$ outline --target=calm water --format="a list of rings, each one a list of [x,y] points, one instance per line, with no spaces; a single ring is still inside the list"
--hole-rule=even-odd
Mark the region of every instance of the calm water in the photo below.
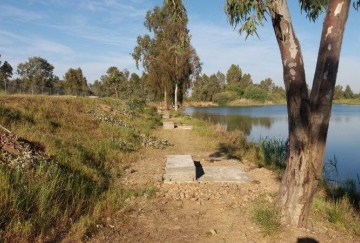
[[[288,136],[287,112],[285,104],[277,106],[234,107],[190,107],[186,108],[185,113],[201,119],[211,121],[215,123],[219,123],[229,130],[239,129],[243,131],[250,140],[257,141],[261,138],[267,137],[285,140]],[[326,163],[336,155],[338,163],[339,180],[344,181],[347,177],[356,178],[357,172],[360,177],[360,106],[338,105],[333,105],[326,148],[325,161]]]

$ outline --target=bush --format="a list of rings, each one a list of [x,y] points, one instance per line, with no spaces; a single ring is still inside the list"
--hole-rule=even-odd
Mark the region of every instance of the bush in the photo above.
[[[267,95],[266,91],[265,91],[258,86],[254,85],[250,85],[245,89],[244,96],[245,98],[254,100],[263,102],[267,99]]]
[[[215,94],[213,97],[213,102],[215,102],[219,104],[220,105],[225,105],[231,101],[232,101],[239,97],[238,96],[236,92],[232,91],[226,91],[224,92]]]

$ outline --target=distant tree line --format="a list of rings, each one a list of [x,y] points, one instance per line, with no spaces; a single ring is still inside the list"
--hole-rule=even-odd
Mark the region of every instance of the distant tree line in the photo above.
[[[143,72],[141,77],[135,73],[131,73],[126,69],[120,71],[117,67],[113,66],[109,67],[106,73],[92,83],[88,83],[87,79],[83,74],[81,68],[70,68],[64,75],[62,79],[53,74],[54,66],[44,59],[40,57],[32,57],[23,63],[19,63],[16,70],[17,78],[12,78],[14,72],[12,66],[6,61],[0,64],[0,89],[9,94],[21,93],[32,94],[67,95],[93,95],[101,97],[112,97],[121,99],[125,99],[134,96],[139,96],[151,101],[161,101],[165,98],[161,88],[161,82],[155,82],[162,76],[157,76],[153,73]],[[186,96],[186,91],[190,91],[189,99],[196,101],[209,101],[224,105],[234,100],[244,98],[262,102],[269,101],[277,102],[285,100],[285,91],[281,86],[276,86],[271,78],[267,78],[263,80],[258,84],[254,83],[250,74],[243,73],[239,65],[232,64],[228,70],[226,75],[219,71],[215,74],[210,75],[204,74],[196,75],[193,81],[181,88],[185,90],[184,96]],[[354,93],[349,85],[344,86],[336,85],[334,95],[334,100],[360,98],[360,93]],[[165,73],[163,69],[153,69],[159,73]],[[169,89],[170,97],[174,97],[173,89]],[[181,96],[181,101],[185,98]]]
[[[263,80],[258,84],[254,83],[250,74],[243,73],[239,65],[232,64],[225,75],[219,71],[217,73],[210,76],[204,74],[195,80],[193,87],[191,99],[195,101],[210,101],[215,102],[221,105],[225,105],[234,100],[243,98],[263,102],[270,100],[275,102],[284,101],[286,96],[285,91],[282,87],[276,86],[270,78]]]
[[[271,78],[267,78],[263,80],[258,84],[253,82],[250,74],[243,73],[239,65],[232,64],[225,75],[219,71],[215,74],[209,76],[205,74],[198,76],[193,83],[191,98],[194,101],[209,101],[224,105],[234,100],[243,98],[263,102],[267,101],[278,102],[285,101],[286,97],[285,89],[280,86],[276,86]],[[353,92],[349,85],[346,85],[345,89],[340,85],[335,86],[334,100],[347,99],[353,99],[360,98],[360,93],[356,94]]]

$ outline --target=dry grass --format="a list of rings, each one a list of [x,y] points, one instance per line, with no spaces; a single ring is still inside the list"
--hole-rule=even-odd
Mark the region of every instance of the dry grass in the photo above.
[[[90,233],[100,219],[122,206],[122,201],[132,195],[138,195],[144,192],[129,192],[124,188],[114,188],[113,183],[121,174],[126,163],[131,163],[136,157],[135,153],[141,146],[140,134],[149,132],[159,121],[152,108],[142,108],[135,114],[127,113],[127,103],[117,101],[110,99],[94,99],[69,97],[23,96],[2,96],[0,100],[0,124],[18,135],[17,136],[42,145],[51,159],[50,164],[40,162],[38,166],[31,170],[19,171],[0,164],[1,197],[0,202],[0,238],[4,242],[51,242],[64,236],[68,231],[75,232],[79,240],[86,234]],[[109,111],[103,107],[110,107]],[[132,112],[136,107],[131,107]]]

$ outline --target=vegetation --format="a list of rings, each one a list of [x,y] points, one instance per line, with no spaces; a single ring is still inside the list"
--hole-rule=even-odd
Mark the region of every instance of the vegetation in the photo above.
[[[354,100],[360,98],[349,87],[335,86],[343,32],[348,14],[350,0],[339,10],[340,0],[322,1],[299,1],[301,10],[305,11],[310,19],[315,20],[323,10],[327,10],[323,30],[332,29],[331,33],[323,32],[313,86],[309,95],[306,83],[300,48],[290,20],[286,1],[227,1],[226,9],[231,25],[241,24],[239,33],[256,34],[256,28],[269,12],[273,24],[284,66],[284,77],[285,89],[274,85],[270,77],[255,84],[249,74],[243,73],[238,65],[231,65],[226,75],[220,73],[199,76],[201,69],[200,60],[190,42],[188,33],[186,12],[180,0],[165,0],[163,8],[157,7],[147,13],[145,25],[155,36],[145,35],[140,37],[132,55],[137,63],[141,62],[145,70],[141,77],[126,71],[120,72],[117,67],[110,67],[101,80],[89,85],[80,68],[70,69],[61,80],[53,74],[54,66],[41,57],[30,57],[28,61],[17,65],[18,78],[12,79],[12,66],[5,61],[0,67],[0,85],[3,93],[62,94],[78,95],[83,92],[101,97],[126,98],[126,103],[109,99],[94,100],[69,98],[21,97],[13,96],[0,98],[0,123],[34,146],[40,146],[47,154],[49,159],[40,159],[29,169],[21,170],[4,165],[0,166],[1,197],[0,202],[0,236],[7,241],[51,241],[59,237],[72,226],[71,232],[87,232],[105,214],[122,205],[122,200],[129,196],[143,193],[126,189],[114,190],[112,181],[120,175],[127,162],[135,158],[134,152],[140,148],[142,134],[146,134],[158,121],[153,110],[145,107],[146,101],[165,99],[166,106],[168,95],[176,105],[178,94],[180,103],[193,82],[192,99],[196,101],[208,101],[226,105],[244,98],[262,102],[281,102],[285,99],[288,105],[289,121],[289,148],[288,165],[281,188],[280,213],[282,222],[298,226],[306,226],[310,205],[320,178],[332,100]],[[221,153],[241,158],[245,156],[245,152],[255,148],[254,154],[263,158],[263,164],[273,167],[284,167],[283,156],[285,142],[263,141],[258,149],[254,144],[246,143],[244,134],[234,132],[229,134],[228,141],[218,144]],[[344,221],[343,211],[350,211],[348,205],[358,205],[357,183],[348,180],[343,187],[328,188],[326,192],[335,202],[335,210],[327,212],[330,220],[335,223]],[[218,136],[206,126],[198,126],[197,132],[211,136]],[[260,221],[269,217],[267,212],[259,209]],[[294,185],[305,185],[295,189]],[[332,21],[335,16],[340,21]],[[292,210],[295,206],[302,210]]]
[[[279,48],[283,65],[283,71],[289,122],[289,153],[286,170],[281,184],[279,204],[281,219],[282,223],[300,227],[306,227],[311,203],[316,191],[322,171],[326,140],[336,82],[342,40],[351,1],[334,0],[328,1],[299,1],[300,9],[306,13],[308,18],[314,21],[325,11],[325,17],[312,89],[309,95],[307,86],[301,48],[293,27],[290,13],[288,8],[287,1],[249,1],[245,2],[233,0],[227,0],[225,9],[230,24],[234,26],[240,24],[239,33],[245,32],[247,36],[257,34],[257,26],[262,24],[267,14],[271,19],[275,35]],[[351,92],[347,88],[346,95],[351,98]],[[354,6],[359,6],[360,1],[355,1]]]
[[[34,146],[43,150],[46,154],[45,158],[31,162],[35,165],[27,169],[10,168],[6,163],[3,152],[0,157],[0,186],[1,190],[0,207],[0,238],[5,242],[52,242],[59,239],[68,233],[74,237],[82,237],[88,234],[109,215],[115,210],[121,208],[124,200],[128,197],[140,195],[151,192],[153,188],[146,188],[136,191],[125,188],[117,188],[112,184],[123,173],[123,169],[137,157],[135,153],[141,146],[141,134],[148,134],[151,129],[158,124],[160,118],[155,113],[155,109],[148,107],[140,100],[130,100],[126,103],[110,99],[71,98],[35,96],[30,97],[20,96],[2,96],[0,100],[0,124],[17,134],[18,140],[27,141]],[[137,113],[128,114],[128,110],[133,110]]]
[[[272,195],[259,195],[256,199],[253,208],[253,217],[255,222],[259,225],[262,232],[265,235],[273,236],[277,234],[280,230],[280,216],[278,211],[275,207],[273,203],[270,202],[274,199],[272,199]]]
[[[265,164],[263,165],[273,170],[279,170],[279,169],[283,171],[286,167],[286,162],[288,155],[288,141],[279,140],[274,138],[271,139],[267,138],[262,138],[259,142],[261,156],[262,161],[260,162]]]
[[[282,87],[276,86],[270,78],[263,80],[258,84],[253,83],[252,79],[250,74],[243,74],[239,65],[232,64],[228,70],[226,76],[219,71],[215,74],[209,76],[205,74],[197,77],[194,82],[191,97],[191,101],[200,101],[215,102],[220,105],[230,105],[237,100],[242,99],[246,99],[255,102],[263,103],[267,102],[276,103],[285,103],[285,91]]]
[[[154,33],[152,38],[149,34],[137,37],[137,45],[134,49],[133,57],[136,62],[137,66],[141,63],[147,73],[146,78],[147,87],[154,96],[154,100],[159,100],[163,99],[166,108],[170,97],[177,110],[177,100],[181,103],[192,81],[192,77],[196,77],[201,72],[201,64],[195,50],[190,43],[190,36],[188,33],[187,24],[188,20],[185,10],[181,2],[180,8],[176,10],[178,14],[176,18],[172,15],[170,5],[165,3],[162,7],[156,6],[152,11],[148,11],[146,15],[146,20],[144,24],[149,31]]]
[[[77,68],[77,69],[70,68],[65,74],[64,78],[64,82],[63,86],[64,86],[67,93],[68,94],[75,94],[75,95],[88,92],[90,94],[86,79],[83,75],[81,68]]]

